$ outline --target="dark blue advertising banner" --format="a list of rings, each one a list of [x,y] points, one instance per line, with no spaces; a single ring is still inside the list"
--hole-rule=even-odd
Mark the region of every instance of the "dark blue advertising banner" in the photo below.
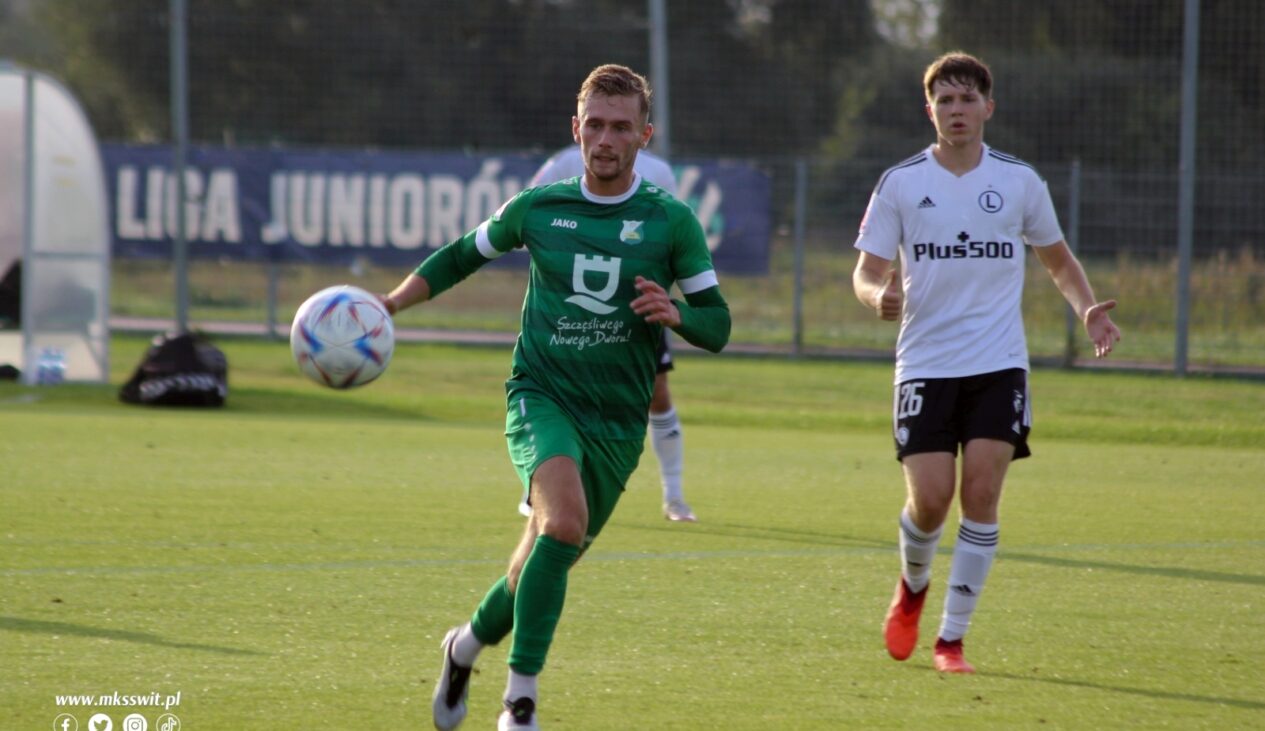
[[[522,188],[545,158],[537,155],[238,148],[192,147],[187,155],[185,225],[190,257],[344,264],[363,258],[380,265],[413,266],[431,252],[476,227]],[[675,165],[680,197],[691,205],[704,228],[718,271],[737,273],[766,274],[771,226],[769,177],[750,163],[704,161]],[[111,203],[112,252],[119,258],[171,258],[171,234],[176,228],[175,188],[170,147],[106,144],[102,146]],[[499,258],[510,265],[526,265],[525,255]]]

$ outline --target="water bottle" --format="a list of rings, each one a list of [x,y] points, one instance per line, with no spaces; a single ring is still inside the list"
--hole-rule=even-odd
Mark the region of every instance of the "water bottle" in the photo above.
[[[66,364],[64,351],[60,348],[46,347],[41,350],[36,363],[36,382],[41,385],[52,385],[59,384],[64,381]]]

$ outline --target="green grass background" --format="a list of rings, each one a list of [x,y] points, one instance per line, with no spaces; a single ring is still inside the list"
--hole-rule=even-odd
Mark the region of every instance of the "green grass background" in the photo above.
[[[610,526],[572,575],[566,610],[540,689],[545,729],[1249,729],[1265,727],[1265,532],[1265,384],[1250,381],[1040,370],[1033,373],[1035,456],[1013,466],[1003,505],[1001,550],[966,645],[977,675],[943,678],[930,669],[929,642],[936,628],[949,557],[939,557],[920,648],[903,664],[886,657],[879,625],[898,571],[895,527],[904,492],[889,438],[891,365],[684,355],[671,383],[686,429],[686,490],[702,522],[677,526],[661,519],[655,459],[648,452]],[[145,340],[118,336],[112,343],[113,385],[32,388],[0,383],[0,729],[47,729],[57,715],[56,694],[182,693],[176,712],[186,729],[313,729],[426,728],[442,633],[466,617],[503,568],[520,530],[517,484],[501,437],[506,350],[401,344],[386,377],[356,392],[331,392],[300,379],[284,344],[222,338],[230,363],[230,398],[223,410],[152,409],[118,403],[116,388],[139,360]],[[472,684],[470,729],[492,728],[504,682],[505,646],[485,651]]]

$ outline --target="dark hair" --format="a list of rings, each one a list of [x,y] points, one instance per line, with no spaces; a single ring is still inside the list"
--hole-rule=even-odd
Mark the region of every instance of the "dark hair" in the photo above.
[[[934,83],[941,81],[975,89],[985,98],[991,97],[992,85],[992,76],[989,67],[981,60],[969,54],[959,51],[952,51],[939,57],[928,66],[924,75],[923,85],[928,100],[932,99]]]
[[[592,94],[601,94],[607,96],[639,96],[640,106],[643,123],[648,119],[652,92],[649,83],[644,77],[625,66],[614,64],[604,64],[593,69],[581,85],[577,98],[577,104],[584,104]]]

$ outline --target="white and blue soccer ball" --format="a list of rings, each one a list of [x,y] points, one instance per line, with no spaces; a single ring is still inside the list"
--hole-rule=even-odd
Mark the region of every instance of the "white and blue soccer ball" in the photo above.
[[[321,290],[310,297],[297,310],[290,333],[291,350],[300,370],[315,382],[331,388],[346,389],[367,384],[382,375],[390,361],[394,346],[393,320],[378,298],[365,290],[349,285],[338,285]]]

